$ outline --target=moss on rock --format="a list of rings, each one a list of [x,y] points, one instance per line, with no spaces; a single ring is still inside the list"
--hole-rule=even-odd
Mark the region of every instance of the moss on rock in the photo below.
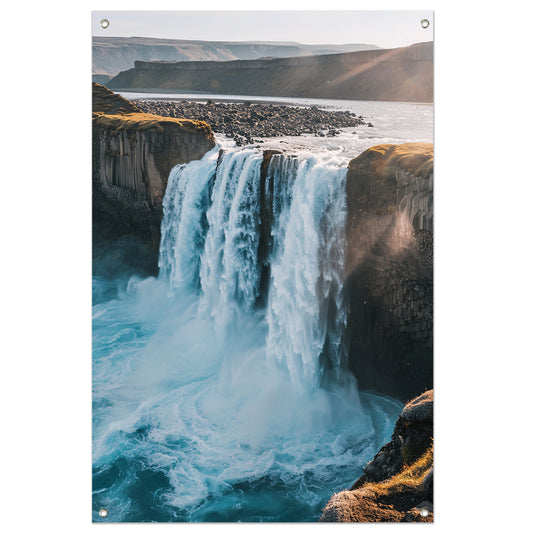
[[[92,107],[93,113],[119,114],[136,113],[142,112],[141,110],[133,103],[103,86],[97,83],[92,83]]]
[[[336,494],[332,497],[324,509],[320,521],[361,522],[399,522],[404,521],[429,522],[433,520],[433,392],[431,390],[408,402],[397,420],[391,441],[381,448],[372,461],[365,467],[365,472],[350,489]]]
[[[397,191],[397,176],[399,171],[403,171],[420,178],[429,179],[433,174],[433,143],[406,143],[397,145],[391,144],[382,144],[371,147],[355,158],[350,161],[347,176],[347,192],[350,203],[354,207],[357,214],[361,211],[371,211],[377,214],[382,214],[396,209],[398,204]]]
[[[96,126],[107,129],[109,135],[116,135],[122,131],[145,131],[151,129],[155,129],[158,133],[163,133],[174,128],[177,135],[182,132],[189,133],[197,133],[205,135],[208,139],[214,142],[214,136],[209,125],[202,121],[198,121],[166,117],[138,112],[133,113],[110,115],[111,114],[93,113],[93,121]]]

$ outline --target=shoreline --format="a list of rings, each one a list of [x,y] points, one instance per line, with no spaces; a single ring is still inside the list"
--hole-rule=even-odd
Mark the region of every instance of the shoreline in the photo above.
[[[210,98],[206,100],[174,99],[142,99],[134,100],[136,105],[144,112],[150,114],[181,119],[185,118],[202,121],[210,125],[214,133],[223,134],[235,141],[238,146],[260,142],[257,138],[268,138],[309,134],[319,137],[335,137],[341,133],[341,128],[374,127],[371,122],[367,122],[363,116],[347,110],[324,109],[317,106],[296,106],[277,103],[264,103],[248,101],[241,103],[234,101],[217,102]]]
[[[248,102],[270,104],[280,104],[294,106],[343,107],[347,105],[374,103],[394,104],[409,105],[434,106],[434,102],[394,101],[396,100],[372,100],[313,98],[285,96],[271,96],[237,95],[197,92],[190,90],[186,92],[163,92],[158,89],[124,88],[112,89],[116,93],[130,100],[143,100],[150,99],[150,95],[156,95],[158,100],[186,100],[201,101],[212,100],[218,102],[226,102],[244,103]],[[317,102],[330,102],[327,104],[321,104]],[[138,94],[147,96],[132,96]],[[296,100],[301,101],[301,103],[295,102]]]

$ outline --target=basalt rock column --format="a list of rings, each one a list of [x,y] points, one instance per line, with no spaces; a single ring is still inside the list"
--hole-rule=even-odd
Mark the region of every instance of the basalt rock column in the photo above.
[[[116,251],[127,241],[134,262],[145,271],[156,273],[162,211],[162,202],[169,173],[173,166],[199,159],[215,145],[214,136],[209,126],[204,122],[166,118],[139,112],[135,105],[97,84],[93,84],[93,245],[96,258],[101,259],[111,250]],[[120,252],[110,261],[120,263],[124,258]]]
[[[433,327],[433,145],[425,143],[408,143],[401,145],[381,145],[370,148],[349,163],[346,186],[348,209],[346,235],[346,277],[345,288],[349,306],[348,332],[349,342],[349,363],[362,388],[378,390],[404,400],[432,387]]]

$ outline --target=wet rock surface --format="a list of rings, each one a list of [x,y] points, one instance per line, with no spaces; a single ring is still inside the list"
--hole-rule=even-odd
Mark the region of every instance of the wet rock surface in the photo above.
[[[323,137],[339,135],[341,128],[355,127],[367,124],[364,118],[348,111],[324,110],[316,106],[302,107],[262,103],[216,103],[209,100],[205,103],[176,100],[136,100],[135,105],[145,112],[173,118],[185,118],[207,122],[215,133],[222,133],[235,140],[238,146],[258,142],[256,138],[287,136],[298,136],[304,134],[312,134]]]

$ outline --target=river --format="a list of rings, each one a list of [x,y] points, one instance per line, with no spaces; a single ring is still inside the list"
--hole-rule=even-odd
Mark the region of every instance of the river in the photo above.
[[[342,341],[346,318],[343,285],[346,162],[369,146],[385,142],[432,141],[433,106],[382,102],[312,101],[313,105],[353,110],[375,124],[331,138],[308,136],[269,139],[259,147],[239,147],[217,135],[218,146],[200,160],[171,169],[165,196],[158,278],[93,279],[93,520],[126,522],[211,521],[316,521],[331,494],[350,485],[389,437],[403,404],[393,399],[358,391],[356,378],[345,369],[346,349]],[[261,160],[264,147],[284,148],[284,154],[273,156],[266,179],[272,207],[268,246],[261,235]],[[308,105],[310,100],[284,99],[294,105]],[[103,520],[97,513],[102,507],[110,514]],[[139,95],[122,93],[130,99]]]

